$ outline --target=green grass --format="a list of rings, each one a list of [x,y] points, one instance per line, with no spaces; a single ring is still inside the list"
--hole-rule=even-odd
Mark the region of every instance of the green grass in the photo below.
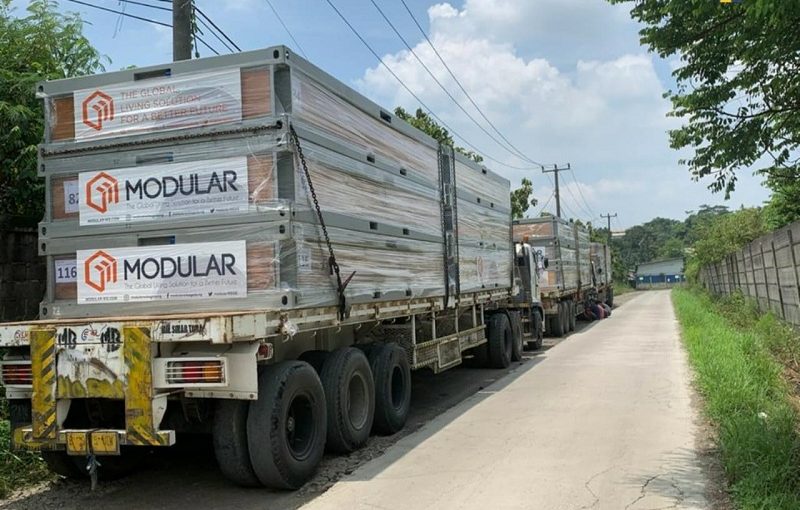
[[[695,369],[697,386],[704,398],[706,413],[717,427],[719,449],[734,503],[740,509],[800,509],[800,437],[798,433],[799,415],[792,403],[793,391],[787,377],[795,367],[800,349],[800,342],[795,333],[771,315],[762,316],[740,296],[716,301],[699,291],[679,288],[673,291],[673,299],[691,362]]]
[[[8,420],[8,408],[4,388],[0,387],[0,499],[4,499],[13,491],[43,481],[54,478],[52,474],[48,471],[45,464],[34,452],[11,452],[11,435],[10,424]]]
[[[34,452],[12,452],[10,448],[10,426],[8,420],[0,420],[0,499],[5,498],[13,491],[54,477],[47,469],[43,461]]]

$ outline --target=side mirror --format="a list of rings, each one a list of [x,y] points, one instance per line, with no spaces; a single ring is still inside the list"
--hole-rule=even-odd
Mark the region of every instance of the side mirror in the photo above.
[[[546,256],[543,260],[543,266],[546,270],[549,266],[549,260]]]

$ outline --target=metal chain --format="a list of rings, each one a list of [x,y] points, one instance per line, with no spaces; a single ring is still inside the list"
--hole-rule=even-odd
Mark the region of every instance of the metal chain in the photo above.
[[[319,203],[310,175],[306,160],[297,134],[293,126],[290,124],[289,129],[299,159],[301,163],[318,219],[323,232],[324,238],[329,254],[329,264],[335,274],[337,282],[337,290],[339,294],[339,306],[340,318],[344,317],[346,312],[345,289],[355,274],[355,270],[343,283],[340,272],[340,268],[336,260],[325,222],[323,217]]]

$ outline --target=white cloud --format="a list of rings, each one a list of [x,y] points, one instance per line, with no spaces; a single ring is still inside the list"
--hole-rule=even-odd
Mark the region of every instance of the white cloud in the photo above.
[[[578,0],[467,0],[461,10],[448,3],[436,4],[429,9],[431,39],[452,70],[495,125],[518,147],[533,158],[548,163],[573,163],[587,206],[574,188],[562,191],[562,202],[579,217],[618,210],[623,224],[634,224],[658,216],[681,217],[684,210],[695,208],[700,203],[719,203],[723,197],[709,194],[704,185],[691,182],[687,170],[676,165],[680,155],[668,147],[667,130],[677,127],[677,120],[665,117],[671,106],[662,96],[665,87],[657,74],[654,58],[639,46],[635,26],[624,9],[601,2]],[[384,56],[385,63],[452,128],[483,151],[505,163],[517,166],[524,164],[504,150],[466,118],[407,50]],[[382,66],[367,69],[356,86],[380,103],[416,109],[419,105]],[[481,120],[424,39],[413,48],[438,79],[476,119]],[[537,197],[544,203],[550,194],[552,184],[537,172],[509,169],[488,161],[489,165],[516,183],[524,176],[533,177]],[[735,199],[758,204],[766,195],[748,175],[742,175],[742,191]]]

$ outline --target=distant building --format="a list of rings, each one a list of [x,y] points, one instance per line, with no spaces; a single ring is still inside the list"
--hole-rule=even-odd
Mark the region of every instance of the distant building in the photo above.
[[[637,265],[636,277],[636,288],[644,288],[658,286],[669,286],[685,282],[684,267],[684,262],[683,258],[674,258],[653,261]]]

